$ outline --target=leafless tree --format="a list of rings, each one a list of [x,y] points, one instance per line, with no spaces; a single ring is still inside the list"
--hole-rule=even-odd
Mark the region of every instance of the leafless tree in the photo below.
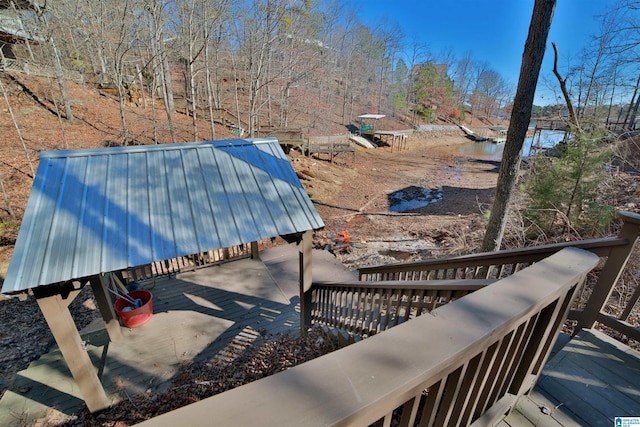
[[[6,90],[0,79],[0,91],[2,92],[4,99],[6,103],[7,109],[10,115],[17,134],[20,141],[30,168],[31,173],[31,177],[35,177],[35,172],[33,164],[25,141],[23,137],[21,132],[20,127],[16,119]]]
[[[503,238],[507,215],[511,199],[517,180],[522,154],[522,148],[531,117],[532,106],[536,87],[551,23],[556,4],[556,0],[535,0],[531,22],[524,50],[517,91],[515,96],[513,112],[507,135],[507,139],[504,150],[496,189],[496,193],[481,251],[487,252],[499,250]]]
[[[147,44],[150,51],[150,64],[153,71],[154,81],[158,81],[164,100],[164,107],[172,142],[177,142],[172,116],[175,111],[171,73],[168,57],[168,48],[169,39],[166,34],[165,6],[167,2],[164,0],[144,0],[143,7],[145,14],[141,17],[145,25],[147,36]]]
[[[75,118],[71,109],[71,102],[65,86],[65,72],[59,50],[48,21],[45,11],[42,7],[40,2],[36,0],[28,0],[31,6],[35,12],[38,22],[41,23],[41,31],[45,36],[50,47],[55,73],[65,110],[66,117],[69,122],[73,122]]]
[[[507,86],[504,80],[500,74],[494,70],[488,69],[481,73],[478,78],[474,92],[475,107],[484,117],[492,117],[499,106],[499,102],[502,98]]]
[[[464,105],[471,93],[472,83],[472,69],[474,66],[474,62],[471,51],[467,51],[456,61],[452,70],[452,78],[454,82],[454,88],[458,104]]]

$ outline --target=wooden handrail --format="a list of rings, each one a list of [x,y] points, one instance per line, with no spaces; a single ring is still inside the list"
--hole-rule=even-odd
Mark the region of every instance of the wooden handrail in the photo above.
[[[546,245],[488,253],[475,254],[430,260],[361,268],[359,272],[360,279],[369,281],[392,280],[457,279],[474,278],[503,278],[550,255],[568,247],[572,247],[584,249],[606,259],[592,293],[583,310],[572,309],[568,318],[578,321],[574,334],[585,328],[593,328],[596,322],[600,322],[636,340],[640,340],[640,328],[630,325],[626,321],[632,309],[640,298],[640,287],[632,296],[618,319],[604,312],[608,300],[619,278],[623,272],[640,233],[640,214],[622,211],[617,214],[623,221],[623,226],[617,237],[611,237]]]
[[[367,282],[357,281],[337,283],[322,283],[316,282],[312,283],[311,312],[311,320],[313,324],[321,324],[340,329],[356,336],[363,337],[370,336],[431,311],[436,308],[460,298],[495,282],[495,280],[429,280],[427,281],[389,281]]]
[[[399,420],[400,425],[446,425],[451,422],[460,425],[487,425],[510,409],[521,395],[532,388],[544,365],[578,287],[598,261],[598,257],[580,249],[568,248],[513,275],[435,310],[432,314],[423,316],[353,345],[274,375],[195,403],[143,422],[141,426],[207,425],[228,426],[321,426],[391,424],[392,419]]]
[[[615,237],[603,238],[553,244],[494,252],[474,254],[403,263],[397,263],[363,268],[359,269],[359,276],[361,280],[412,280],[477,278],[477,273],[484,268],[488,270],[488,278],[504,277],[555,253],[566,247],[575,247],[588,250],[602,257],[606,257],[615,247],[628,246],[630,242],[628,238]]]

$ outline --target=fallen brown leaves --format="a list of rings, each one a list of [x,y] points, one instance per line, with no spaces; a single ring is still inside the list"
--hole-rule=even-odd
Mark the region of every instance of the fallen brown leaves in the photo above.
[[[0,299],[0,344],[2,348],[0,355],[0,398],[13,378],[17,372],[27,368],[32,361],[36,360],[54,344],[54,340],[34,297],[30,296],[24,302],[17,299]],[[70,308],[77,327],[81,329],[99,315],[91,290],[87,288],[78,295],[71,304]]]
[[[225,357],[201,363],[192,363],[184,365],[174,380],[170,389],[162,394],[143,394],[136,396],[122,396],[123,400],[114,406],[97,414],[92,414],[85,408],[64,422],[47,423],[41,419],[37,425],[120,427],[132,425],[173,410],[274,374],[328,353],[336,349],[335,339],[318,327],[310,329],[304,337],[285,334],[262,337],[250,345],[238,346],[232,342],[224,353]]]

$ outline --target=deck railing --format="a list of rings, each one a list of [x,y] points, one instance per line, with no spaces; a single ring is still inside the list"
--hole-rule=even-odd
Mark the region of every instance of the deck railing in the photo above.
[[[640,214],[620,211],[619,215],[624,222],[617,237],[586,240],[526,248],[421,261],[362,268],[359,272],[360,280],[369,282],[384,281],[408,281],[468,279],[497,279],[509,276],[567,247],[574,247],[587,250],[597,255],[605,260],[589,298],[583,308],[573,308],[568,318],[577,321],[576,333],[583,328],[591,328],[599,322],[632,339],[640,341],[640,328],[627,322],[631,312],[640,298],[640,286],[626,302],[619,318],[605,312],[607,302],[626,266],[640,233]]]
[[[587,274],[598,263],[598,257],[584,250],[567,248],[517,273],[424,315],[353,345],[269,377],[187,406],[144,422],[142,426],[204,425],[231,426],[251,425],[278,426],[397,425],[401,426],[462,425],[489,425],[512,407],[520,396],[532,388],[542,369],[577,291]]]
[[[130,281],[140,281],[174,274],[185,271],[191,271],[196,269],[244,258],[257,257],[257,242],[252,242],[231,247],[218,249],[186,256],[177,257],[167,260],[154,262],[150,264],[129,268],[124,273],[125,278]]]
[[[428,280],[459,279],[497,279],[506,277],[532,264],[553,254],[566,247],[576,247],[588,250],[602,257],[607,257],[613,248],[620,246],[628,247],[629,239],[618,236],[609,238],[587,240],[492,252],[434,259],[430,260],[390,264],[363,268],[359,269],[359,278],[363,281]]]
[[[425,281],[398,281],[327,283],[315,283],[312,288],[311,315],[311,323],[329,325],[347,332],[355,336],[370,336],[426,313],[494,282],[494,280],[429,280]]]
[[[9,58],[4,58],[0,58],[0,71],[18,72],[30,75],[40,76],[53,78],[57,76],[56,70],[52,67],[46,65],[27,62]],[[72,80],[81,83],[85,80],[82,74],[76,71],[64,70],[62,72],[65,79]]]

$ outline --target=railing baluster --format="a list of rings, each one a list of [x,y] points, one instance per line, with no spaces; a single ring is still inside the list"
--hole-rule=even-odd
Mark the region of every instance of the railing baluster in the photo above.
[[[489,407],[495,403],[502,395],[500,393],[505,382],[507,381],[511,366],[517,354],[522,341],[524,331],[527,325],[527,322],[522,322],[512,334],[512,338],[508,346],[500,368],[498,376],[489,399]]]
[[[377,308],[376,319],[375,332],[380,332],[384,329],[382,329],[383,313],[383,304],[385,293],[388,291],[384,290],[379,290],[379,298]]]
[[[360,314],[358,317],[358,327],[356,330],[356,334],[362,335],[364,330],[364,325],[367,314],[368,289],[364,288],[361,293],[360,306],[359,304],[360,310]]]
[[[326,322],[330,319],[327,315],[327,294],[330,292],[329,289],[323,288],[321,288],[322,292],[320,295],[320,317],[322,321]]]
[[[341,317],[339,325],[339,328],[347,330],[350,322],[349,311],[349,302],[350,292],[348,287],[344,286],[340,287],[341,295]]]
[[[427,396],[425,404],[423,411],[421,415],[421,421],[419,427],[425,427],[434,425],[438,407],[441,400],[444,389],[442,382],[447,380],[444,378],[436,383],[429,387],[427,391]]]
[[[359,289],[357,294],[358,296],[356,300],[357,301],[356,306],[356,314],[354,317],[354,325],[353,331],[354,333],[358,333],[358,327],[360,323],[359,321],[361,317],[359,313],[362,313],[361,306],[362,308],[362,296],[364,292],[364,289]]]
[[[366,289],[366,294],[364,310],[364,315],[362,325],[362,330],[364,334],[369,334],[369,324],[371,320],[372,312],[372,303],[373,297],[372,290]]]
[[[477,371],[474,376],[473,382],[470,389],[470,393],[465,397],[466,401],[461,412],[460,425],[467,425],[471,423],[473,413],[474,413],[478,403],[478,399],[481,391],[484,387],[484,385],[488,378],[489,368],[495,359],[498,342],[495,342],[479,355],[474,357],[479,357]]]
[[[500,278],[502,277],[505,270],[506,264],[501,264],[498,269],[498,270],[496,274],[496,278]]]
[[[627,321],[630,314],[632,310],[640,298],[640,285],[638,285],[635,290],[635,291],[631,297],[627,302],[627,304],[622,314],[619,319],[622,321]]]
[[[450,420],[461,420],[463,412],[469,404],[471,399],[473,387],[477,380],[480,369],[479,369],[484,357],[485,353],[481,353],[470,359],[465,369],[463,381],[451,412]],[[460,425],[465,425],[461,423]]]
[[[336,290],[336,323],[341,330],[344,325],[343,312],[344,304],[343,300],[344,296],[344,291],[342,287],[341,287]]]
[[[405,312],[403,317],[402,322],[405,322],[409,320],[413,304],[414,293],[414,289],[410,289],[406,294],[407,302],[406,300],[405,308]]]
[[[413,397],[402,405],[402,414],[399,423],[398,427],[413,427],[415,423],[418,410],[420,405],[420,401],[422,396],[422,392]]]
[[[337,320],[337,318],[336,311],[339,309],[338,298],[339,289],[335,289],[332,293],[331,302],[331,320],[333,324],[335,324]]]
[[[479,417],[487,408],[491,406],[490,398],[496,385],[498,375],[503,364],[506,352],[510,345],[513,338],[513,332],[511,332],[499,341],[499,346],[496,354],[497,356],[493,362],[486,382],[479,397],[478,405],[474,415],[474,419]]]
[[[506,378],[499,392],[503,396],[511,387],[517,369],[523,359],[525,350],[533,332],[539,313],[537,313],[526,321],[524,331],[521,338],[519,347],[514,355],[513,361]]]
[[[463,374],[466,371],[467,363],[465,363],[447,376],[442,397],[437,413],[435,424],[444,426],[449,424],[455,403],[457,397],[461,388],[464,377]]]
[[[369,327],[373,313],[373,308],[375,293],[375,289],[367,289],[367,299],[366,312],[367,314],[365,318],[365,322],[363,325],[363,329],[368,336],[370,333]]]
[[[353,287],[346,287],[346,311],[345,318],[346,316],[345,325],[345,329],[348,331],[353,321]]]
[[[388,298],[386,306],[386,315],[381,330],[385,330],[389,329],[392,325],[391,324],[393,316],[393,305],[395,293],[395,291],[389,291],[388,294]]]

